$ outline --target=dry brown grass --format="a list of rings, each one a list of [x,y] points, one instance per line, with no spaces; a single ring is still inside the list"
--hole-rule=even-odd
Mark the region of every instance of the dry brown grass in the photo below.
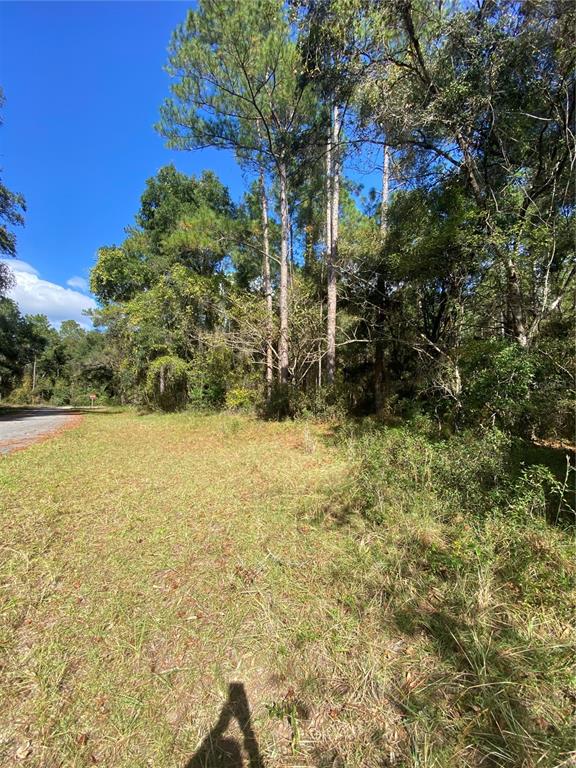
[[[344,476],[344,462],[310,426],[264,423],[233,416],[150,416],[89,414],[79,429],[4,460],[0,466],[2,497],[2,589],[0,759],[3,765],[58,766],[185,766],[217,718],[232,680],[244,683],[263,762],[269,766],[316,764],[316,756],[359,734],[366,711],[385,718],[373,674],[381,649],[366,641],[358,621],[349,617],[334,570],[339,562],[350,566],[355,555],[348,536],[307,521]],[[361,684],[362,719],[346,709],[347,696]],[[296,719],[274,713],[292,699],[297,710]]]
[[[451,521],[430,491],[416,497],[400,476],[386,485],[371,481],[388,513],[385,523],[371,524],[354,511],[347,459],[329,442],[326,429],[298,423],[264,423],[240,416],[93,414],[77,429],[0,461],[2,543],[0,558],[0,765],[60,768],[100,765],[112,768],[231,768],[433,766],[549,766],[556,725],[565,717],[567,689],[558,697],[548,679],[562,681],[562,669],[547,678],[535,665],[561,664],[567,639],[566,603],[547,606],[555,595],[545,586],[528,601],[516,599],[515,578],[500,579],[498,567],[515,561],[505,553],[484,564],[470,547],[477,541],[458,515]],[[558,568],[567,568],[559,534],[526,530],[532,570],[560,557]],[[519,543],[495,523],[484,530],[485,542]],[[241,689],[249,697],[250,719],[236,693]],[[533,734],[522,730],[537,720]]]

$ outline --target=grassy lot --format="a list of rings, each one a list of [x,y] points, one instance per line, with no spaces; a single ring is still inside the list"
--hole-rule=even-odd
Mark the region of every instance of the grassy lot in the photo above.
[[[317,664],[323,675],[334,675],[349,643],[362,643],[355,626],[348,626],[333,585],[333,567],[353,555],[353,544],[344,536],[304,522],[343,475],[343,462],[307,427],[259,423],[235,417],[145,416],[122,413],[89,415],[81,427],[5,460],[0,466],[2,486],[2,695],[0,763],[14,762],[18,753],[31,765],[184,766],[217,720],[231,681],[242,682],[248,697],[263,759],[282,765],[297,737],[282,717],[273,715],[302,673],[302,648],[321,639]],[[309,668],[309,685],[323,687]]]
[[[315,766],[553,766],[568,758],[570,691],[567,681],[570,617],[567,605],[568,546],[562,532],[528,536],[539,570],[529,572],[544,584],[524,599],[512,575],[500,576],[496,566],[460,566],[475,560],[465,535],[449,536],[439,508],[398,506],[392,523],[368,521],[355,512],[349,461],[325,429],[299,424],[264,423],[237,416],[154,415],[141,417],[125,412],[88,414],[79,428],[0,461],[1,522],[0,579],[0,764],[45,767],[84,766],[177,768]],[[547,584],[547,567],[560,579]]]

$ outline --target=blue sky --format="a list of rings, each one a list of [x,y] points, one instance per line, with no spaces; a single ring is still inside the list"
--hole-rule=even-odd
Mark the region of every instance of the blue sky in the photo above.
[[[38,293],[39,284],[30,277],[35,271],[37,279],[76,290],[83,284],[74,278],[87,278],[99,246],[122,241],[124,227],[132,223],[146,179],[170,161],[186,173],[197,173],[212,167],[237,199],[242,190],[242,175],[231,154],[207,150],[200,153],[170,152],[153,129],[161,102],[168,95],[169,77],[163,70],[172,29],[185,18],[189,4],[181,2],[0,2],[0,82],[6,98],[0,135],[0,165],[7,188],[23,193],[27,202],[26,226],[18,231],[18,258],[28,265],[25,291]],[[77,298],[57,292],[60,306],[70,299],[72,315],[78,315]],[[41,311],[39,300],[22,308],[26,311]],[[15,297],[26,305],[21,291]],[[40,293],[49,294],[47,286]]]
[[[0,130],[0,165],[4,182],[10,190],[22,193],[27,202],[26,226],[18,231],[17,287],[13,294],[23,312],[44,312],[56,323],[67,317],[81,318],[81,310],[94,304],[86,294],[86,281],[98,247],[122,242],[125,227],[132,223],[146,179],[172,161],[180,171],[197,174],[207,167],[214,170],[238,201],[246,184],[232,154],[208,149],[193,153],[168,151],[153,126],[157,120],[159,107],[169,92],[170,79],[164,71],[171,32],[185,18],[189,3],[160,0],[155,2],[123,1],[99,2],[0,2],[0,82],[6,98]]]

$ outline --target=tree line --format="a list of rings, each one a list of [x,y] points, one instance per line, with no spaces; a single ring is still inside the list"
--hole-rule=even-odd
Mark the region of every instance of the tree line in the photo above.
[[[156,126],[171,148],[196,152],[208,147],[231,150],[250,182],[238,203],[212,172],[189,178],[169,165],[147,181],[136,218],[122,243],[100,248],[90,284],[102,307],[92,314],[109,367],[99,386],[109,400],[177,409],[188,404],[256,408],[271,416],[332,412],[377,413],[394,419],[423,409],[445,424],[485,423],[550,435],[568,433],[574,385],[574,139],[574,6],[566,1],[456,3],[347,0],[201,0],[173,34],[167,61],[172,85]],[[357,181],[368,168],[373,187],[367,190]]]

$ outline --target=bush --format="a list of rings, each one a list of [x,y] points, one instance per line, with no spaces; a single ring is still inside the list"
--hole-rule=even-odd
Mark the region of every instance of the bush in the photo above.
[[[370,423],[362,435],[349,435],[348,444],[357,471],[351,487],[355,507],[369,520],[382,523],[399,505],[405,510],[432,512],[442,518],[464,515],[481,519],[491,513],[510,515],[525,520],[536,515],[554,517],[561,501],[561,484],[548,467],[540,465],[520,466],[516,473],[513,465],[511,437],[494,427],[480,432],[467,431],[444,440],[434,436],[430,424],[420,419],[417,428],[411,425],[397,428],[381,429]]]
[[[530,353],[516,344],[503,340],[491,340],[471,343],[462,358],[463,382],[462,403],[469,422],[486,426],[498,426],[503,429],[515,431],[523,431],[527,424],[527,404],[534,386],[535,374],[535,365]]]
[[[188,369],[188,389],[191,404],[197,407],[220,408],[225,405],[226,399],[227,384],[232,368],[232,358],[230,350],[222,344],[206,349],[197,351]]]
[[[15,405],[27,405],[33,403],[33,398],[31,386],[25,381],[21,386],[14,389],[10,392],[8,399],[9,402]]]
[[[336,384],[331,386],[325,386],[321,388],[314,387],[306,391],[295,391],[293,398],[293,411],[295,416],[299,418],[305,418],[309,417],[340,421],[345,418],[350,409],[347,390],[341,385]]]
[[[257,393],[255,390],[239,386],[231,389],[226,393],[225,403],[227,408],[231,410],[244,411],[251,410],[254,408],[257,398]]]
[[[512,452],[519,444],[495,428],[440,439],[424,420],[418,426],[382,429],[369,422],[348,426],[347,443],[356,467],[338,505],[332,501],[326,512],[340,525],[353,516],[359,551],[349,578],[356,581],[355,606],[363,606],[363,617],[376,617],[378,630],[394,631],[402,651],[396,656],[386,654],[384,674],[398,702],[406,735],[406,765],[428,765],[420,756],[432,756],[434,766],[463,765],[560,766],[573,747],[573,702],[572,649],[569,642],[575,581],[573,540],[562,527],[556,524],[565,486],[543,465],[534,464],[511,471]],[[472,760],[462,760],[463,747]]]
[[[288,384],[282,384],[274,381],[271,393],[269,398],[263,398],[258,404],[257,410],[259,415],[264,419],[281,420],[294,416],[294,404],[293,400],[294,396],[293,388]]]
[[[176,356],[163,356],[153,361],[148,368],[146,387],[147,396],[151,405],[165,411],[175,411],[184,409],[188,400],[187,384],[188,370],[187,363]]]
[[[535,384],[528,405],[530,425],[533,433],[543,438],[562,439],[574,442],[574,416],[576,400],[575,382],[576,362],[575,352],[571,337],[564,339],[542,338],[532,352],[535,369]]]
[[[56,406],[62,406],[71,404],[72,398],[71,388],[69,383],[58,380],[54,386],[50,394],[50,403]]]
[[[530,350],[502,339],[475,341],[468,344],[462,353],[461,362],[463,384],[462,399],[462,412],[468,425],[497,426],[513,433],[528,436],[534,434],[546,438],[572,440],[574,433],[574,405],[576,396],[574,378],[575,359],[569,339],[551,339],[544,336]]]
[[[262,400],[259,405],[258,412],[264,418],[270,419],[299,418],[316,418],[326,420],[342,420],[347,414],[349,409],[344,388],[336,386],[319,388],[314,387],[304,391],[289,384],[283,385],[274,382],[271,397],[267,400]]]

